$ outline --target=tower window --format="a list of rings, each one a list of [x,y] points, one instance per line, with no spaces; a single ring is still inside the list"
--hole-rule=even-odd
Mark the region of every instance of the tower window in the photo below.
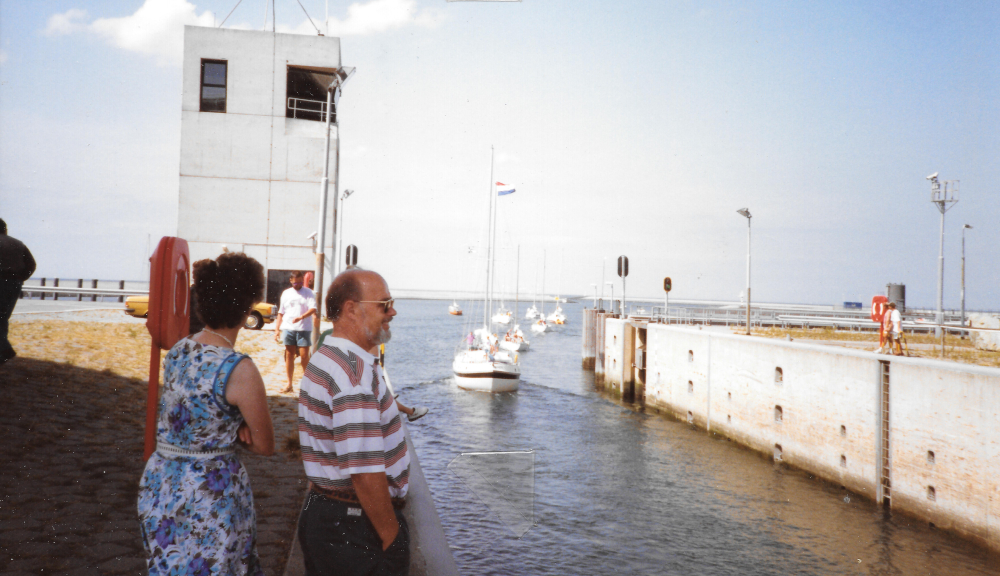
[[[203,60],[201,62],[201,79],[200,112],[226,112],[227,85],[227,61],[221,60]]]
[[[286,117],[326,122],[327,91],[334,78],[335,70],[322,68],[288,66],[287,71],[286,96]],[[334,105],[333,116],[330,121],[336,123],[336,105]]]

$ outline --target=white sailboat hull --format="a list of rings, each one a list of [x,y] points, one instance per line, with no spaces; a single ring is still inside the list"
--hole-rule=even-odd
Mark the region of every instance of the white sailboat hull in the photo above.
[[[455,383],[461,388],[483,392],[515,392],[521,384],[521,368],[516,364],[496,360],[492,362],[486,359],[476,360],[463,359],[460,354],[452,366],[455,376]]]
[[[530,347],[530,343],[526,341],[517,342],[509,341],[502,341],[499,345],[501,349],[507,350],[513,352],[519,352],[528,350]]]

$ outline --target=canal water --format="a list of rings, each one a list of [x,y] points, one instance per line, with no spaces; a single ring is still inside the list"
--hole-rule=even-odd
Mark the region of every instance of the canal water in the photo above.
[[[430,407],[430,414],[408,427],[461,573],[471,575],[592,575],[609,574],[786,575],[972,575],[1000,573],[1000,556],[900,514],[886,516],[874,503],[687,425],[619,403],[595,390],[592,374],[581,369],[581,304],[563,305],[569,323],[541,336],[530,336],[531,350],[521,354],[522,378],[519,392],[493,395],[460,390],[450,378],[453,352],[469,325],[468,318],[448,316],[446,301],[401,300],[392,327],[393,339],[387,347],[387,371],[403,403]],[[471,489],[495,484],[502,497],[506,486],[523,484],[524,474],[532,474],[534,501],[526,513],[533,524],[520,538],[509,527],[509,510],[498,513]],[[533,467],[495,465],[482,469],[484,481],[473,487],[450,464],[463,453],[534,450]]]

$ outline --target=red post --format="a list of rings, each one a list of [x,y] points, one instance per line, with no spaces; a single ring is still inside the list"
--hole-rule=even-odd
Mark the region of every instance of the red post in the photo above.
[[[149,304],[147,319],[147,328],[151,335],[150,374],[148,384],[144,460],[149,458],[155,449],[159,389],[160,349],[169,349],[189,331],[190,291],[189,251],[185,239],[163,236],[151,258]]]
[[[154,344],[151,346],[150,363],[147,399],[144,452],[143,460],[146,461],[150,457],[156,446],[156,423],[158,408],[159,377],[160,361],[160,348]]]

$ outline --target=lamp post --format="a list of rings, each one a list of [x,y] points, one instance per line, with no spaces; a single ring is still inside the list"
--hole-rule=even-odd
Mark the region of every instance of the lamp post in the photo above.
[[[751,330],[750,310],[751,306],[751,220],[752,216],[747,208],[742,208],[736,211],[746,218],[748,224],[747,257],[746,280],[746,322],[747,327],[746,334],[750,336]]]
[[[340,267],[340,254],[343,253],[344,245],[343,246],[344,215],[346,204],[345,200],[353,194],[355,190],[348,189],[343,192],[340,198],[341,203],[340,210],[340,238],[339,236],[340,244],[339,248],[335,247],[334,270],[335,274],[339,274],[341,272]]]
[[[337,194],[339,183],[339,122],[333,122],[339,100],[342,86],[355,72],[355,67],[341,67],[334,73],[334,77],[327,89],[327,98],[325,110],[326,118],[326,134],[324,158],[324,170],[321,182],[319,219],[316,260],[315,281],[315,295],[318,303],[323,303],[323,288],[324,278],[323,274],[325,266],[326,218],[329,182],[331,133],[331,126],[338,126],[337,135],[336,160],[334,170],[333,246],[336,246],[337,228]],[[313,347],[318,346],[320,330],[318,326],[313,332]]]
[[[935,335],[941,337],[941,355],[944,355],[944,333],[943,326],[944,322],[943,303],[944,254],[943,256],[945,216],[946,211],[958,201],[958,180],[950,181],[940,182],[938,178],[938,171],[925,178],[931,182],[931,202],[935,203],[941,215],[940,226],[938,292],[937,308],[935,321],[936,325]]]
[[[594,283],[589,284],[593,287],[594,291],[593,303],[593,307],[596,311],[597,307],[597,292],[598,284]]]
[[[965,307],[965,230],[974,228],[968,224],[964,224],[962,231],[962,251],[961,274],[961,324],[964,328],[966,322]],[[967,333],[964,330],[961,334],[963,339],[965,338]]]
[[[614,292],[614,283],[611,281],[606,281],[605,284],[611,287],[611,296],[610,300],[611,308],[610,313],[614,313],[615,309]]]

